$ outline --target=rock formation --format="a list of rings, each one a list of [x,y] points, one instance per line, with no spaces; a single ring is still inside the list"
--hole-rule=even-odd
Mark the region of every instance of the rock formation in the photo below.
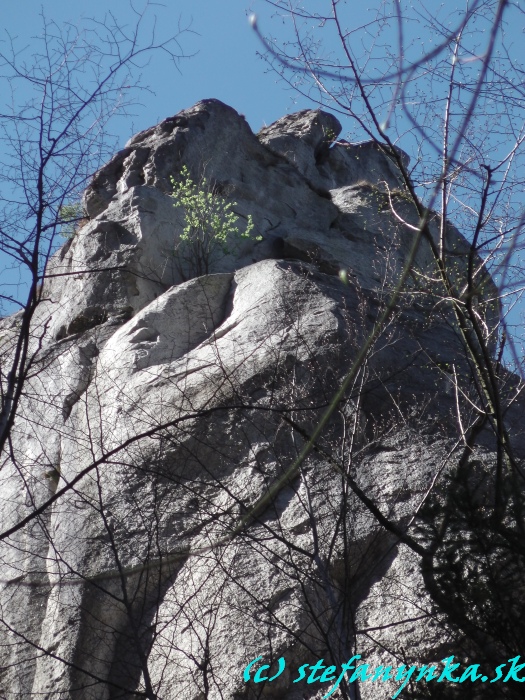
[[[321,658],[339,664],[357,652],[371,665],[396,664],[404,657],[440,660],[448,638],[431,610],[415,555],[379,524],[346,485],[330,454],[395,523],[407,524],[454,442],[456,397],[447,367],[465,375],[469,370],[453,324],[431,293],[421,293],[421,278],[434,269],[428,241],[423,241],[398,308],[314,450],[294,478],[278,481],[295,460],[352,363],[404,266],[415,233],[398,219],[417,225],[417,212],[405,195],[396,158],[373,143],[333,142],[342,127],[334,116],[318,110],[289,115],[254,135],[242,116],[217,100],[206,100],[136,135],[95,175],[83,198],[88,220],[53,257],[32,331],[36,359],[12,435],[12,453],[1,467],[1,531],[20,521],[55,494],[65,492],[28,525],[2,543],[0,697],[86,700],[139,697],[187,700],[265,696],[296,700],[323,696],[328,686],[293,684],[293,669]],[[183,282],[174,262],[175,246],[183,226],[183,213],[170,196],[170,176],[177,177],[184,165],[232,201],[242,223],[251,214],[260,240],[242,240],[240,248],[218,260],[212,274]],[[243,682],[243,667],[258,656],[273,662],[284,656],[288,667],[274,682],[259,686]],[[447,252],[463,267],[468,246],[459,231],[447,226]],[[388,697],[399,684],[364,685],[360,698]],[[17,316],[1,321],[5,353],[17,329]],[[483,321],[488,336],[497,318],[497,306],[486,304]],[[484,273],[484,300],[496,295],[491,279]],[[267,501],[250,520],[250,508],[267,494]],[[491,462],[489,437],[479,459]]]

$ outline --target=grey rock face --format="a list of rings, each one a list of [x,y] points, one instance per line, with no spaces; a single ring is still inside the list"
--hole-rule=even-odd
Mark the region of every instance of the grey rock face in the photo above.
[[[375,645],[366,634],[358,635],[359,651],[371,666],[388,661],[400,648],[432,651],[441,645],[443,632],[428,615],[429,603],[414,557],[376,522],[358,499],[342,487],[341,475],[327,456],[370,444],[352,466],[360,486],[398,523],[407,523],[439,468],[450,442],[445,423],[454,420],[455,397],[442,366],[468,372],[453,325],[418,294],[416,278],[409,281],[403,301],[321,441],[292,479],[286,480],[245,528],[238,525],[285,472],[305,444],[293,424],[312,431],[348,369],[406,260],[414,234],[392,214],[387,193],[401,186],[395,159],[371,144],[331,143],[341,128],[335,117],[317,110],[289,115],[254,136],[243,117],[217,100],[206,100],[135,136],[94,178],[83,199],[90,220],[51,260],[44,298],[34,319],[34,335],[41,347],[13,433],[14,458],[4,463],[0,495],[2,530],[19,521],[56,492],[65,491],[41,517],[2,544],[1,608],[8,625],[2,647],[2,697],[87,700],[140,697],[182,699],[253,697],[258,688],[245,685],[241,671],[251,659],[286,657],[288,668],[277,681],[264,687],[264,695],[300,700],[305,687],[293,684],[293,668],[321,657],[345,660],[352,654],[345,629],[377,629]],[[251,213],[260,242],[249,240],[217,262],[212,274],[182,282],[173,253],[183,227],[183,214],[170,197],[170,176],[178,177],[183,165],[228,196],[243,223]],[[398,216],[415,226],[419,217],[399,191],[391,196]],[[462,266],[467,243],[451,226],[445,244]],[[433,268],[429,243],[423,241],[416,257],[415,271],[425,275]],[[418,429],[431,415],[446,428],[440,434]],[[395,432],[389,426],[394,412],[413,417]],[[7,337],[16,335],[15,319],[1,321]],[[483,318],[489,335],[498,310],[494,309]],[[378,696],[373,685],[362,686],[362,700]],[[431,356],[436,372],[421,371]],[[486,296],[495,289],[485,274]],[[307,697],[322,697],[315,684]],[[337,276],[347,270],[348,286]],[[437,222],[430,227],[437,241]]]

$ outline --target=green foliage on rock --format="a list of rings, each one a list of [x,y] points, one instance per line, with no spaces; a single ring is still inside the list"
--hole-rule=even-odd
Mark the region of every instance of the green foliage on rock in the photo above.
[[[179,270],[184,280],[211,273],[219,258],[235,251],[243,239],[261,240],[263,236],[251,236],[254,226],[251,215],[248,215],[244,230],[238,227],[239,216],[232,210],[236,203],[229,201],[216,192],[203,177],[199,184],[191,179],[188,167],[183,166],[180,173],[180,179],[170,178],[173,189],[171,196],[175,200],[174,206],[184,208],[184,227],[175,248]]]
[[[72,202],[61,206],[59,210],[59,221],[61,225],[61,229],[60,234],[65,238],[70,239],[74,237],[78,228],[78,224],[85,216],[84,208],[81,202]]]

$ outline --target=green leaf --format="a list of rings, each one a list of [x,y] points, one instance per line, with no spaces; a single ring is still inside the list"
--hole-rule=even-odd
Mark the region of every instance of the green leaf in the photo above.
[[[235,252],[241,240],[248,239],[261,242],[262,236],[251,236],[254,227],[252,216],[248,215],[245,228],[241,230],[238,225],[239,217],[232,209],[238,203],[229,201],[223,197],[212,192],[205,178],[201,179],[200,184],[196,184],[191,178],[187,166],[182,166],[180,173],[180,179],[170,176],[172,187],[171,196],[175,207],[181,207],[184,211],[184,224],[174,251],[178,259],[181,276],[185,277],[184,263],[188,267],[191,276],[210,273],[220,257]]]

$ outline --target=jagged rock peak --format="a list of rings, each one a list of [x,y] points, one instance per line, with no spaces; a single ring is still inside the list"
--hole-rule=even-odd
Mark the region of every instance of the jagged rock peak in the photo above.
[[[206,100],[136,135],[94,178],[84,196],[89,219],[50,261],[43,297],[31,322],[34,354],[2,468],[0,528],[6,531],[56,494],[57,499],[16,535],[0,542],[0,606],[5,624],[0,651],[0,697],[47,700],[161,697],[165,700],[249,700],[261,695],[242,681],[242,669],[256,656],[272,659],[285,655],[290,669],[321,658],[348,659],[345,636],[358,631],[357,647],[371,666],[395,664],[407,653],[429,659],[449,638],[432,615],[420,616],[431,605],[414,557],[351,494],[324,449],[332,450],[337,462],[345,456],[360,487],[400,529],[411,519],[457,445],[457,394],[445,367],[469,381],[472,372],[447,306],[435,302],[430,286],[434,262],[428,241],[421,241],[408,285],[385,331],[367,357],[366,366],[319,443],[323,450],[311,452],[296,479],[289,476],[305,435],[289,425],[291,415],[306,431],[317,424],[375,324],[412,247],[414,227],[419,215],[403,191],[397,161],[374,144],[330,143],[339,128],[336,118],[317,109],[289,115],[255,136],[242,116],[217,100]],[[237,251],[214,261],[209,274],[188,279],[175,256],[185,218],[170,196],[170,176],[178,177],[184,164],[196,179],[203,176],[229,198],[242,226],[251,215],[259,240],[245,240]],[[449,226],[444,247],[464,276],[469,248],[461,233]],[[262,696],[296,700],[303,691],[286,672]],[[9,366],[9,339],[17,337],[16,318],[2,323],[3,366]],[[523,407],[518,393],[511,401],[510,430],[523,430]],[[247,527],[237,528],[254,503],[266,504],[272,491],[276,500]],[[377,699],[377,684],[363,685],[361,700]],[[491,308],[482,298],[477,307],[481,319]],[[487,298],[496,293],[488,277],[484,288]],[[439,228],[431,220],[429,233],[439,240]],[[455,438],[434,434],[436,425]],[[385,190],[391,187],[397,215]],[[327,597],[327,579],[337,604]],[[307,697],[321,697],[318,685]],[[347,285],[337,276],[345,269]]]
[[[259,131],[258,136],[263,140],[271,138],[272,134],[281,135],[288,135],[303,139],[307,143],[315,148],[325,142],[333,142],[340,133],[342,128],[340,122],[335,116],[320,109],[313,110],[302,110],[298,112],[281,117],[270,125],[264,127]]]
[[[94,177],[83,196],[88,221],[51,261],[47,270],[56,276],[46,281],[46,297],[52,301],[41,306],[35,319],[48,326],[47,337],[59,340],[94,327],[129,319],[172,286],[186,279],[173,255],[184,225],[184,212],[173,204],[171,176],[177,178],[185,165],[196,182],[204,178],[232,201],[242,227],[251,215],[257,237],[245,242],[230,254],[213,261],[211,272],[230,273],[261,260],[287,258],[313,263],[323,272],[336,276],[342,268],[364,289],[375,290],[401,271],[413,234],[392,215],[386,190],[402,194],[403,184],[397,156],[407,159],[403,153],[390,154],[374,142],[355,144],[334,140],[342,127],[336,118],[323,110],[305,110],[281,118],[255,135],[242,115],[216,99],[205,99],[133,137]],[[469,250],[464,238],[450,226],[446,241],[456,256]],[[415,207],[402,197],[397,200],[397,213],[416,226],[418,217]],[[425,270],[433,261],[427,244],[421,246],[416,263]],[[391,248],[395,251],[387,263],[381,251]]]
[[[260,143],[293,165],[313,186],[328,189],[334,186],[350,185],[360,180],[370,180],[379,185],[384,181],[394,187],[399,184],[399,175],[394,162],[373,143],[352,145],[345,141],[330,147],[341,131],[341,125],[334,116],[321,110],[305,110],[283,117],[254,135],[245,119],[232,108],[215,99],[206,99],[187,109],[132,137],[112,159],[96,173],[84,196],[84,205],[90,219],[97,216],[105,209],[113,197],[136,185],[151,185],[166,191],[170,189],[168,176],[181,167],[183,161],[195,170],[209,168],[214,152],[220,150],[224,155],[237,148],[255,156]],[[365,159],[357,156],[364,149],[370,152]],[[191,153],[185,153],[188,146]]]

